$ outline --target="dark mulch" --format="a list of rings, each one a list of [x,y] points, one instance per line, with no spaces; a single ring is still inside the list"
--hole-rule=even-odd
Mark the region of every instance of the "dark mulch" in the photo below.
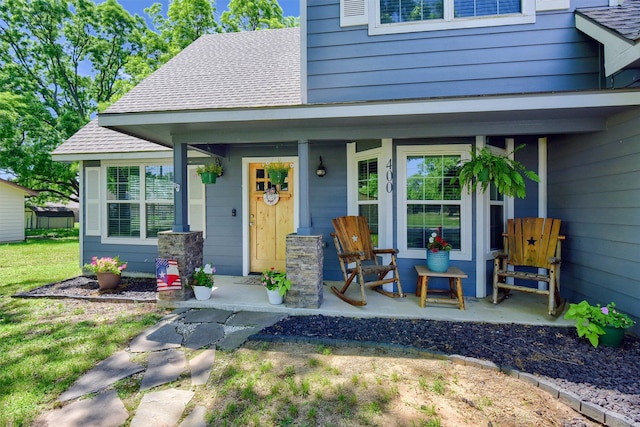
[[[49,284],[32,290],[15,295],[15,297],[34,298],[71,298],[84,299],[92,301],[125,302],[156,302],[156,280],[152,278],[135,278],[123,277],[121,285],[117,289],[101,291],[96,279],[92,277],[79,276],[56,283]]]

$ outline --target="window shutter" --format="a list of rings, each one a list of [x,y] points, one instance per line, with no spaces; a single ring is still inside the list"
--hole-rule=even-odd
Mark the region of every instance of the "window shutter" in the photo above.
[[[205,187],[196,171],[197,166],[188,166],[188,195],[189,199],[188,206],[188,221],[191,231],[203,231],[203,238],[206,238],[206,196]]]
[[[87,167],[85,170],[85,192],[84,205],[85,211],[84,215],[85,229],[85,235],[90,236],[101,236],[101,209],[100,211],[101,202],[100,193],[101,195],[100,181],[101,167]]]
[[[367,12],[368,10],[368,0],[340,0],[340,26],[343,27],[347,26],[368,25],[368,20]]]

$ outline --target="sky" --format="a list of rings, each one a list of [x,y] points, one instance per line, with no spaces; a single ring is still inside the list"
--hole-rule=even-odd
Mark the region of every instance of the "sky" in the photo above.
[[[131,14],[137,14],[145,18],[149,18],[143,10],[155,3],[159,3],[163,4],[162,13],[165,17],[171,0],[117,0]],[[285,16],[294,16],[298,17],[300,15],[299,11],[300,7],[299,0],[278,0],[278,2],[282,8]],[[227,8],[229,0],[216,0],[215,4],[216,8],[216,16],[219,17]],[[104,0],[97,0],[96,3],[100,3]]]

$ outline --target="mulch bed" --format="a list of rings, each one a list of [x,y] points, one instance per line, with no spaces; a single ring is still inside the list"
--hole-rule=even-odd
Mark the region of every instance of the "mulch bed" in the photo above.
[[[123,277],[121,285],[116,289],[100,291],[96,278],[83,276],[79,276],[59,282],[50,284],[25,292],[14,295],[14,297],[29,298],[71,298],[82,299],[91,301],[122,302],[128,303],[139,302],[156,302],[156,279],[152,278],[139,278]]]

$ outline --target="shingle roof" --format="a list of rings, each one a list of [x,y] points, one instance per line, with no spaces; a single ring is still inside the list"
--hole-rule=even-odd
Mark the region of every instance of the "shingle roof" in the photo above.
[[[204,35],[190,45],[107,109],[104,113],[119,113],[210,109],[249,107],[297,105],[301,104],[300,83],[300,28],[285,29]]]
[[[623,4],[619,6],[582,9],[578,9],[577,12],[627,39],[635,42],[640,40],[640,0],[624,0]]]
[[[98,125],[98,119],[94,119],[87,124],[53,151],[52,155],[57,155],[86,153],[90,154],[107,153],[149,152],[156,151],[170,151],[171,149],[166,147],[124,134]]]

